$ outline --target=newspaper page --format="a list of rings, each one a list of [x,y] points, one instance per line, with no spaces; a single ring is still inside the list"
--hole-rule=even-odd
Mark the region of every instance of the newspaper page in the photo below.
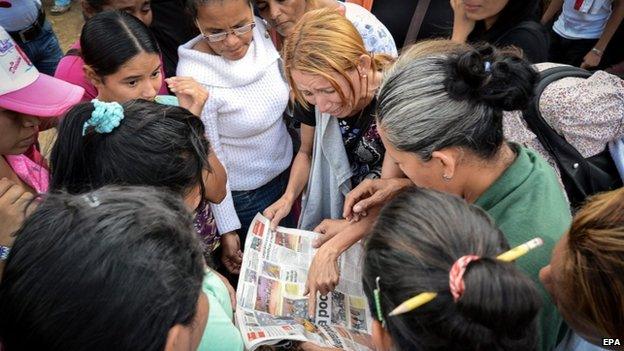
[[[337,348],[347,350],[362,351],[374,349],[371,338],[371,317],[369,307],[362,289],[360,266],[362,248],[359,242],[340,256],[339,260],[340,274],[340,282],[334,291],[325,296],[317,295],[316,317],[313,321],[308,320],[308,298],[303,295],[309,267],[316,251],[312,246],[312,242],[319,234],[313,232],[279,227],[274,231],[270,230],[270,221],[258,213],[250,225],[244,248],[244,256],[237,289],[237,298],[236,321],[245,342],[246,350],[254,350],[263,345],[279,345],[288,340],[313,342],[320,346]]]

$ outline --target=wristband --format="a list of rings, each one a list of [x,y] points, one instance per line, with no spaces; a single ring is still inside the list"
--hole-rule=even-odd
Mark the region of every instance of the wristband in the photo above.
[[[8,258],[10,251],[11,248],[6,246],[1,246],[0,244],[0,261],[6,261]]]
[[[601,57],[603,55],[603,51],[599,49],[594,47],[594,48],[591,49],[591,53],[592,52]]]

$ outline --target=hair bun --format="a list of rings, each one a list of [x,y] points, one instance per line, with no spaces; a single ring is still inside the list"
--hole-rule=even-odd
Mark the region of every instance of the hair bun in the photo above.
[[[535,284],[512,264],[491,258],[482,258],[476,261],[471,262],[464,276],[465,284],[465,292],[458,301],[458,309],[465,317],[474,322],[501,336],[523,338],[516,333],[526,333],[527,327],[536,317],[541,306],[541,298]]]
[[[538,80],[539,76],[529,63],[510,51],[500,52],[488,44],[481,44],[471,50],[461,54],[452,55],[448,61],[446,87],[451,98],[461,101],[470,101],[483,104],[495,109],[509,111],[525,109],[534,95],[534,87]]]

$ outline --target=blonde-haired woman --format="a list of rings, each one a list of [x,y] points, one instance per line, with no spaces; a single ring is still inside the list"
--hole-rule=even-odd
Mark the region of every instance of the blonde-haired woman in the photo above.
[[[325,218],[342,218],[342,207],[345,195],[363,179],[380,177],[385,150],[378,134],[374,116],[375,94],[381,82],[382,72],[392,61],[392,57],[382,54],[371,54],[366,50],[361,37],[350,21],[335,11],[322,9],[306,13],[298,23],[284,45],[283,52],[286,74],[296,100],[305,106],[314,105],[315,120],[301,120],[301,145],[293,163],[287,188],[283,196],[263,212],[272,222],[272,226],[277,225],[281,219],[289,213],[295,201],[307,185],[306,195],[302,204],[300,228],[313,229]],[[340,243],[341,238],[335,237],[333,242],[319,249],[316,257],[335,258],[353,243]]]

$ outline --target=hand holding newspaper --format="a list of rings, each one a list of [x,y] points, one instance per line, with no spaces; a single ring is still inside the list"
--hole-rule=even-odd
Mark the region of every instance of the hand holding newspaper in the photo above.
[[[360,266],[362,248],[359,242],[340,256],[339,263],[341,280],[334,291],[325,296],[318,295],[316,301],[316,314],[313,321],[308,320],[308,297],[303,296],[308,269],[316,251],[312,246],[312,242],[319,234],[307,231],[277,227],[274,231],[270,230],[270,221],[258,213],[250,226],[244,247],[244,255],[237,290],[236,321],[245,342],[246,350],[254,350],[262,345],[279,345],[287,341],[310,341],[320,346],[359,351],[374,350],[371,338],[371,314],[362,288]]]

